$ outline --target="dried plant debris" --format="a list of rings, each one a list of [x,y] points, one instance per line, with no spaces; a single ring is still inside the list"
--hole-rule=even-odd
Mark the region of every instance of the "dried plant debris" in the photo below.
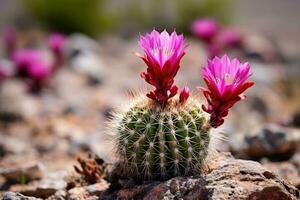
[[[74,166],[75,171],[80,175],[80,182],[86,184],[94,184],[99,182],[107,177],[109,166],[109,164],[105,163],[104,160],[94,155],[90,154],[89,153],[88,158],[78,157],[77,160],[80,166]]]

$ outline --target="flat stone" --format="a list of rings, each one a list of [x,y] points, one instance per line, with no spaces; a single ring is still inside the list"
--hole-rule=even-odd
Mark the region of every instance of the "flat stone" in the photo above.
[[[57,190],[58,191],[64,190],[67,184],[65,180],[64,179],[65,177],[63,173],[55,172],[57,173],[49,173],[46,177],[39,181],[34,181],[29,183],[25,185],[15,185],[10,188],[10,190],[15,192],[19,192],[25,195],[41,198],[47,198],[51,196],[56,194]]]
[[[166,181],[162,182],[157,181],[138,185],[123,184],[120,189],[105,192],[101,197],[103,199],[187,199],[191,200],[195,199],[226,200],[250,200],[264,200],[268,199],[277,200],[296,200],[299,195],[299,191],[291,184],[287,182],[274,173],[264,167],[258,162],[236,159],[232,157],[230,153],[220,153],[208,159],[206,169],[202,176],[194,177],[176,177]]]
[[[45,170],[45,166],[42,163],[38,162],[31,162],[33,163],[29,163],[23,166],[20,166],[8,168],[1,168],[0,171],[0,175],[1,175],[7,179],[10,180],[16,181],[20,181],[20,178],[23,177],[27,180],[26,181],[30,180],[41,179],[44,175]]]
[[[108,190],[109,185],[106,181],[102,179],[100,182],[92,185],[87,186],[86,189],[89,194],[94,195],[99,195],[104,192],[107,188]]]
[[[42,200],[39,198],[25,196],[19,193],[11,192],[6,192],[3,197],[3,200]]]

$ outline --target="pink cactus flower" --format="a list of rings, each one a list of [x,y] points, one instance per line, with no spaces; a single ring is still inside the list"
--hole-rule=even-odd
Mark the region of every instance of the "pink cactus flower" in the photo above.
[[[17,73],[21,76],[24,77],[29,78],[33,80],[40,81],[46,79],[51,73],[51,65],[45,61],[44,57],[43,52],[37,50],[27,49],[22,49],[24,50],[19,50],[14,53],[13,60],[15,64]]]
[[[242,39],[241,35],[235,30],[231,28],[223,28],[216,37],[216,42],[220,44],[219,45],[226,47],[237,47],[241,45]]]
[[[48,43],[49,47],[53,53],[55,57],[55,60],[53,68],[54,70],[56,69],[63,64],[64,51],[64,47],[66,42],[66,36],[60,33],[52,33],[48,38]]]
[[[211,41],[215,36],[217,33],[219,28],[216,20],[209,18],[202,18],[204,19],[199,19],[194,21],[191,26],[191,30],[193,34],[197,36],[199,38],[207,42]]]
[[[48,43],[50,48],[55,54],[59,54],[59,55],[63,54],[63,50],[66,40],[66,39],[65,35],[64,35],[60,33],[52,33],[48,38]]]
[[[144,55],[137,55],[147,64],[147,72],[143,72],[141,76],[147,82],[155,87],[156,89],[147,94],[148,97],[158,102],[163,105],[172,97],[177,94],[178,88],[174,83],[174,79],[180,67],[180,62],[182,58],[185,54],[185,50],[187,46],[184,42],[184,38],[183,35],[178,35],[175,31],[170,35],[164,30],[161,34],[154,29],[152,32],[140,37],[139,43],[139,47],[144,51]]]
[[[188,87],[186,85],[181,91],[179,97],[179,102],[181,103],[185,103],[189,97],[190,96],[190,92]]]
[[[250,67],[249,63],[242,63],[237,59],[230,60],[226,54],[222,58],[216,57],[212,60],[208,60],[208,65],[202,69],[203,77],[208,89],[200,87],[204,95],[207,100],[208,106],[202,105],[203,110],[208,113],[210,113],[210,125],[215,128],[223,124],[225,118],[228,114],[230,108],[237,102],[245,98],[243,92],[255,84],[247,79],[251,76],[250,71]]]

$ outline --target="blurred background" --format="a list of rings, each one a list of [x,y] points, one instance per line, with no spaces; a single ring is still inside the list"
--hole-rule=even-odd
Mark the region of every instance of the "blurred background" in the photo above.
[[[176,80],[180,88],[186,85],[203,101],[201,94],[197,91],[196,87],[203,84],[200,71],[209,57],[226,54],[251,63],[252,78],[257,84],[247,92],[248,98],[234,107],[220,131],[227,139],[219,144],[219,151],[229,151],[237,158],[256,160],[275,171],[300,189],[300,38],[300,1],[292,0],[154,0],[53,0],[49,1],[35,0],[0,0],[0,31],[1,35],[0,50],[0,194],[5,191],[17,191],[27,195],[45,198],[66,187],[76,161],[76,157],[90,153],[96,154],[108,162],[114,162],[113,145],[107,126],[111,114],[121,105],[126,104],[133,92],[140,91],[144,93],[151,88],[138,75],[146,69],[145,65],[133,52],[141,52],[137,44],[139,36],[154,29],[173,31],[184,34],[186,41],[189,45]],[[208,41],[192,28],[193,21],[202,19],[209,19],[216,23],[219,31],[213,39]],[[40,190],[41,185],[49,190]],[[23,67],[31,65],[28,70]]]
[[[297,40],[299,32],[298,10],[299,6],[299,2],[294,0],[288,0],[283,2],[279,0],[257,0],[251,1],[243,0],[239,1],[229,0],[222,1],[214,0],[189,0],[185,2],[179,0],[173,1],[167,0],[159,1],[131,0],[120,1],[116,0],[92,0],[88,2],[81,0],[77,0],[75,4],[70,0],[55,0],[50,2],[34,0],[26,0],[22,1],[12,0],[1,0],[1,19],[0,24],[1,28],[9,23],[17,24],[22,27],[37,27],[49,30],[62,31],[67,33],[80,32],[95,36],[106,33],[112,33],[120,35],[135,35],[139,32],[146,30],[153,27],[176,29],[181,32],[189,33],[189,23],[197,17],[206,16],[214,16],[223,23],[233,23],[245,28],[253,28],[264,33],[293,44]]]

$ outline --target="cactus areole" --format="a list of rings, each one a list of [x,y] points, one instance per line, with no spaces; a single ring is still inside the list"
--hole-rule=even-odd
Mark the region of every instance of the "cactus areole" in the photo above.
[[[208,102],[208,106],[202,105],[198,99],[190,95],[189,88],[183,87],[178,95],[178,88],[174,83],[174,79],[180,67],[180,62],[185,53],[187,46],[184,42],[183,35],[179,35],[174,31],[171,35],[164,31],[160,33],[155,30],[141,37],[139,43],[140,48],[144,51],[144,55],[137,54],[147,64],[147,71],[142,73],[141,76],[145,81],[156,88],[145,96],[149,97],[135,97],[129,106],[127,110],[116,115],[114,121],[117,138],[116,148],[123,171],[129,178],[148,180],[166,179],[178,176],[195,175],[199,173],[210,150],[212,136],[210,130],[221,125],[233,104],[245,97],[242,93],[254,83],[245,81],[249,78],[249,64],[241,64],[235,59],[230,61],[228,57],[218,58],[209,61],[207,67],[203,68],[204,79],[209,89],[201,88]],[[209,118],[205,112],[211,114]]]

